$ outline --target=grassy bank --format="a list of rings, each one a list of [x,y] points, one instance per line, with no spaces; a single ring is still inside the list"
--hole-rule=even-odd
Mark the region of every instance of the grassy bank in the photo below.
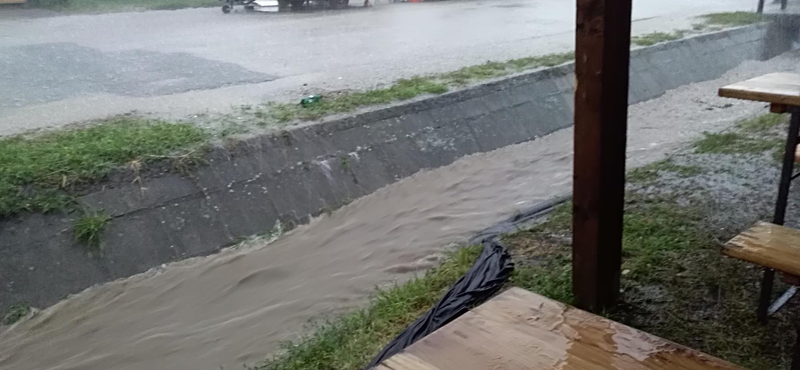
[[[77,187],[100,181],[114,169],[125,164],[137,168],[143,164],[169,155],[190,153],[209,139],[203,130],[188,124],[177,124],[133,118],[114,118],[86,128],[66,130],[27,136],[18,136],[0,139],[0,217],[6,217],[24,211],[35,211],[44,212],[70,206]]]
[[[735,161],[751,162],[756,168],[768,168],[769,177],[774,177],[776,166],[769,147],[742,145],[735,140],[708,146],[711,134],[707,134],[686,150],[672,158],[631,171],[625,203],[621,302],[614,310],[606,313],[610,318],[755,370],[777,369],[788,364],[793,340],[793,319],[799,310],[791,306],[772,318],[766,326],[756,323],[755,312],[760,268],[720,255],[718,244],[736,233],[741,227],[762,217],[758,210],[771,208],[772,196],[763,186],[753,186],[765,194],[756,197],[750,190],[735,189],[728,183],[720,190],[720,180],[739,175],[726,166]],[[428,308],[462,272],[467,270],[480,250],[474,246],[453,252],[442,266],[411,282],[380,292],[367,308],[324,323],[310,335],[284,347],[286,351],[253,369],[360,369],[392,338]],[[517,267],[510,284],[571,304],[571,205],[567,203],[558,207],[542,222],[503,237],[503,242],[512,252]],[[768,115],[741,122],[730,132],[750,140],[770,141],[783,131],[786,116]],[[738,210],[738,221],[716,215],[731,213],[730,206]],[[740,175],[754,179],[764,178],[766,173],[752,173],[748,170]],[[732,193],[742,201],[724,201]],[[754,199],[760,202],[760,207],[745,203]]]
[[[327,95],[318,103],[304,107],[295,103],[270,103],[258,108],[249,107],[242,113],[254,115],[262,126],[287,123],[293,121],[311,121],[333,114],[352,112],[359,108],[378,105],[383,105],[408,100],[422,95],[441,94],[453,89],[489,79],[501,77],[531,69],[556,66],[574,60],[574,53],[570,52],[514,59],[502,62],[491,62],[462,68],[455,71],[441,74],[401,79],[388,87],[359,92],[344,92]]]
[[[736,27],[765,22],[766,18],[760,14],[748,12],[725,12],[708,14],[698,17],[700,22],[693,25],[691,30],[685,29],[669,31],[670,32],[654,32],[640,35],[632,36],[631,41],[632,45],[641,46],[650,46],[658,43],[672,41],[684,38],[686,36],[698,34],[704,32],[718,30],[727,27]]]

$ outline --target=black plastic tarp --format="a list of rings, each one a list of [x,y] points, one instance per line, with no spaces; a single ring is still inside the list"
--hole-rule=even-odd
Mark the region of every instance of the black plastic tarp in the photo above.
[[[510,276],[514,267],[507,249],[496,241],[497,237],[488,237],[484,239],[482,253],[467,273],[458,280],[435,306],[414,322],[393,340],[367,365],[366,369],[372,368],[385,359],[395,354],[458,317],[472,308],[488,299],[501,289]]]

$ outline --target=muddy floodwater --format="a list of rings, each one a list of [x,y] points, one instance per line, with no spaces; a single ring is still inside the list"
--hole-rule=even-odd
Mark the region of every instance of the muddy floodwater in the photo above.
[[[517,211],[571,190],[572,129],[566,129],[527,143],[462,158],[449,166],[419,173],[355,201],[337,211],[291,231],[271,244],[257,243],[211,256],[178,262],[133,277],[90,288],[0,332],[0,369],[79,369],[83,370],[231,369],[256,362],[274,351],[279,341],[294,338],[309,320],[364,304],[374,287],[405,279],[436,264],[442,250],[464,241],[473,233]],[[768,111],[763,104],[717,98],[717,87],[772,71],[800,71],[800,56],[791,53],[766,62],[747,62],[718,80],[684,86],[654,100],[631,106],[629,125],[629,167],[658,160],[706,131],[718,131],[731,126],[735,120]]]

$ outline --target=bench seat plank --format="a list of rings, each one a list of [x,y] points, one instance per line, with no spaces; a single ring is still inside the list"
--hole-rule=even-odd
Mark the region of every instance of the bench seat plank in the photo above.
[[[772,73],[719,88],[719,96],[747,100],[760,101],[791,106],[800,106],[800,75],[792,73]]]
[[[722,252],[726,255],[747,261],[758,265],[794,275],[800,275],[800,231],[766,222],[758,222],[753,226],[734,237],[723,246]]]

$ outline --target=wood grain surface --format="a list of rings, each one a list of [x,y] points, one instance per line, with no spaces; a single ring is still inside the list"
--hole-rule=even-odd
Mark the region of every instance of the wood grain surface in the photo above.
[[[376,368],[382,370],[482,370],[490,369],[583,370],[615,369],[624,370],[668,369],[677,370],[743,369],[735,365],[677,344],[519,288],[512,288],[459,318],[387,360]]]
[[[761,266],[770,268],[794,275],[800,275],[800,231],[766,222],[759,222],[728,241],[723,247],[723,253],[729,256],[744,260]]]
[[[800,106],[800,75],[791,73],[772,73],[723,87],[719,89],[719,96],[747,100],[762,101],[777,104],[782,104],[792,106]]]

